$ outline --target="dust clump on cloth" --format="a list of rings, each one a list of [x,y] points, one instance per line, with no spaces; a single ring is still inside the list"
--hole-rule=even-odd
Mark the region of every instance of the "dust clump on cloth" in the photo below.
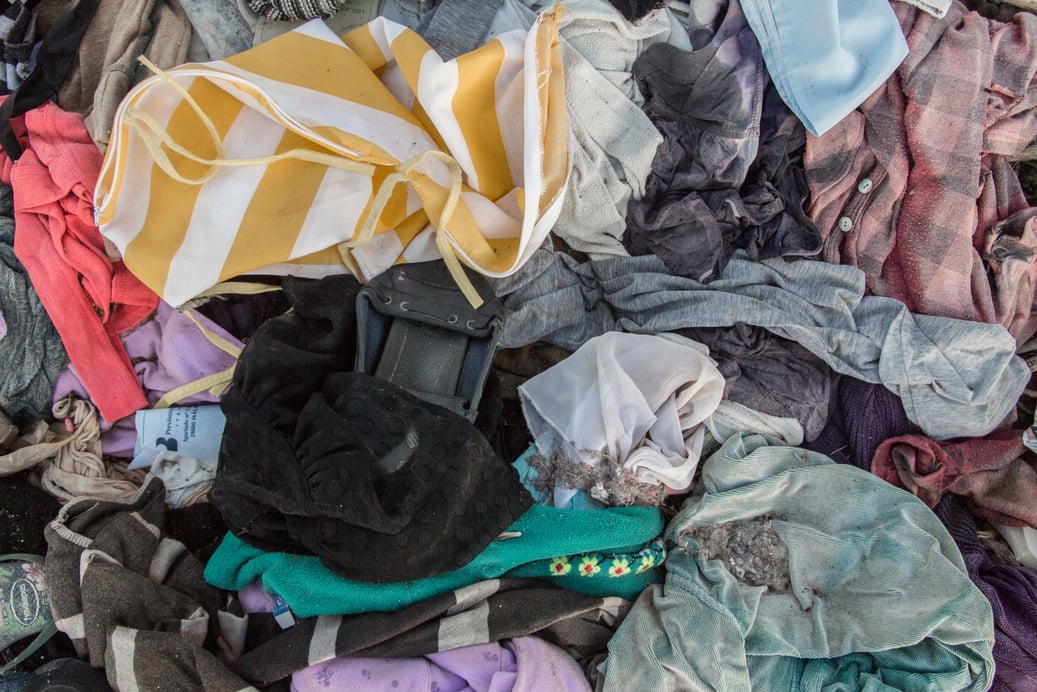
[[[618,461],[605,452],[593,450],[574,450],[582,461],[579,465],[571,463],[570,457],[556,449],[549,458],[538,451],[529,457],[528,462],[534,473],[529,477],[535,489],[541,492],[551,492],[556,487],[563,487],[587,492],[592,499],[611,506],[659,506],[664,500],[666,487],[659,484],[643,482],[637,479],[636,473],[623,467]]]
[[[751,586],[766,586],[770,592],[786,593],[790,586],[788,558],[788,548],[772,527],[773,517],[764,516],[749,522],[729,522],[716,525],[690,527],[680,534],[679,546],[688,553],[698,553],[703,560],[720,559],[736,579]]]

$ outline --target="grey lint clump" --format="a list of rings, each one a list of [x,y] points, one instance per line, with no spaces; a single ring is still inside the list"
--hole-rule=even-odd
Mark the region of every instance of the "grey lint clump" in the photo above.
[[[541,492],[549,492],[558,486],[586,491],[593,499],[610,506],[658,506],[664,501],[666,487],[660,484],[646,483],[638,480],[634,474],[604,452],[581,449],[577,455],[580,461],[574,462],[556,449],[549,459],[538,452],[529,457],[528,463],[533,472],[530,477],[535,489]]]
[[[736,579],[751,586],[767,586],[770,591],[782,593],[788,591],[790,585],[787,547],[772,527],[772,517],[760,517],[750,522],[731,522],[710,526],[691,527],[682,532],[680,546],[685,551],[699,554],[703,560],[716,559],[722,560],[727,568]],[[687,542],[689,537],[699,544],[697,548]]]

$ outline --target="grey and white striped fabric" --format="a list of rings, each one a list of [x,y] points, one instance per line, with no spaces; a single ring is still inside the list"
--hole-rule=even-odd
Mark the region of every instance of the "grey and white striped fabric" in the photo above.
[[[371,658],[395,658],[420,656],[461,647],[532,635],[557,645],[578,660],[590,658],[605,651],[607,643],[630,606],[630,602],[614,597],[592,597],[565,590],[531,579],[502,579],[483,581],[421,602],[396,613],[370,613],[348,616],[319,616],[302,620],[290,629],[239,657],[230,665],[244,678],[260,686],[275,682],[298,670],[344,655]]]
[[[200,689],[215,692],[233,692],[251,688],[205,647],[219,642],[226,651],[241,650],[244,638],[244,620],[219,611],[225,596],[204,581],[202,564],[179,542],[163,536],[164,487],[158,478],[150,478],[137,494],[120,501],[83,498],[67,504],[45,531],[48,544],[46,567],[53,614],[57,627],[71,638],[80,657],[88,660],[93,667],[105,667],[109,684],[119,691]]]
[[[257,14],[275,21],[298,20],[306,20],[320,18],[328,18],[336,14],[343,4],[344,0],[248,0],[248,7]]]

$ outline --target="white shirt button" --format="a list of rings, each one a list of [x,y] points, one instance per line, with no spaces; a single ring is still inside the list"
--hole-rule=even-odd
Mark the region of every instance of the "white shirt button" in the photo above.
[[[851,231],[853,228],[853,221],[848,217],[844,216],[839,219],[838,224],[838,229],[845,233]]]
[[[866,194],[872,190],[873,184],[870,178],[864,178],[858,184],[857,188],[860,193]]]

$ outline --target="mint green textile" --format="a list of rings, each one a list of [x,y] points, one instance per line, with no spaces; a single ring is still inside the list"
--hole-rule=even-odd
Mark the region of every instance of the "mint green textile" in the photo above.
[[[482,580],[495,578],[540,576],[568,589],[595,596],[618,596],[632,601],[650,583],[660,581],[662,556],[648,544],[661,534],[665,524],[659,508],[626,507],[584,511],[534,505],[507,529],[522,535],[495,540],[471,562],[458,570],[416,581],[384,584],[357,582],[340,577],[323,565],[317,557],[264,551],[247,544],[229,532],[206,565],[205,578],[215,586],[229,590],[237,590],[259,579],[264,590],[281,595],[298,617],[399,610],[417,602]],[[578,576],[584,553],[598,569],[584,577]],[[564,557],[572,569],[554,578],[551,570],[558,570],[559,557]],[[369,559],[392,561],[394,555],[371,555]]]
[[[993,620],[990,605],[969,579],[960,552],[938,518],[919,499],[866,472],[802,449],[772,445],[762,436],[735,435],[703,465],[699,486],[667,528],[667,574],[665,583],[645,589],[611,641],[600,690],[662,689],[783,690],[830,692],[909,690],[987,690],[993,681]],[[788,591],[739,582],[723,559],[703,559],[699,539],[687,530],[731,523],[759,526],[766,521],[788,549]]]

